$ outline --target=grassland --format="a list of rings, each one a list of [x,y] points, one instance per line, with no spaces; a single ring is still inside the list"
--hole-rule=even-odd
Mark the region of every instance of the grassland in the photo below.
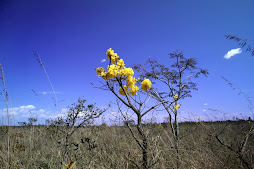
[[[237,152],[240,145],[245,136],[244,132],[248,131],[254,122],[250,122],[241,120],[243,121],[208,122],[190,123],[192,122],[180,123],[180,168],[203,168],[247,168],[244,161],[248,163],[249,167],[253,167],[254,143],[253,137],[250,137],[245,151],[241,158]],[[110,126],[102,125],[100,126],[92,126],[79,128],[70,139],[68,155],[68,160],[77,161],[76,168],[81,169],[108,168],[117,168],[121,169],[128,168],[136,168],[142,162],[140,150],[127,127],[123,126]],[[7,133],[9,133],[10,141],[10,168],[29,169],[54,169],[59,168],[61,160],[61,153],[65,145],[64,138],[54,125],[48,126],[33,126],[11,127],[8,128],[4,126],[0,127],[0,168],[7,168],[8,164],[7,155]],[[172,136],[168,124],[148,124],[144,127],[149,139],[149,164],[155,163],[152,168],[164,169],[169,168],[176,168],[176,161],[177,159],[173,144]],[[60,129],[64,130],[65,126]]]

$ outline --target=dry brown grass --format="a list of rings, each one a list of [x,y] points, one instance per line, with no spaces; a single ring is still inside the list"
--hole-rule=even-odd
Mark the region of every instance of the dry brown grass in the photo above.
[[[244,132],[252,125],[245,121],[238,122],[193,123],[184,123],[180,124],[181,133],[180,148],[180,157],[181,168],[245,168],[242,162],[235,153],[219,143],[214,136],[224,130],[219,136],[222,141],[236,150],[244,136]],[[142,161],[139,151],[140,149],[125,126],[117,126],[109,127],[105,126],[95,126],[78,129],[70,139],[71,145],[69,155],[72,161],[77,161],[76,168],[81,169],[108,168],[136,168],[135,163],[139,165]],[[21,169],[35,168],[48,169],[53,169],[58,168],[61,161],[61,145],[57,141],[62,140],[61,136],[54,132],[55,130],[54,126],[29,126],[25,127],[9,127],[10,145],[10,154],[11,168],[19,167]],[[146,126],[149,136],[149,161],[151,164],[153,159],[159,159],[153,168],[175,168],[177,158],[174,152],[173,145],[172,135],[167,125],[155,124]],[[7,138],[7,128],[2,126],[0,129],[0,165],[2,169],[8,167],[7,160],[7,153],[8,149],[6,144]],[[254,148],[254,140],[250,137],[244,157],[251,164]]]

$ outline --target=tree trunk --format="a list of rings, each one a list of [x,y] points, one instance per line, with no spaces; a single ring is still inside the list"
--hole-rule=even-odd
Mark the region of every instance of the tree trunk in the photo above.
[[[142,148],[141,146],[142,150],[142,168],[144,169],[148,169],[148,148],[147,137],[144,132],[141,128],[141,116],[138,116],[138,120],[137,129],[139,133],[142,138]]]
[[[148,154],[147,150],[148,152],[147,147],[148,149],[147,144],[147,138],[143,138],[143,148],[144,146],[143,151],[143,165],[142,165],[144,169],[147,169],[148,167]]]
[[[175,123],[174,125],[175,131],[174,135],[175,139],[175,147],[177,158],[177,169],[181,168],[180,167],[180,163],[179,148],[179,126],[177,116],[177,110],[174,110],[175,119]],[[175,102],[175,105],[177,105],[177,102]]]

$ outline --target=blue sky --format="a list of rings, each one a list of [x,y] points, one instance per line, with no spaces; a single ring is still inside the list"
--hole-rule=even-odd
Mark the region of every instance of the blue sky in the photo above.
[[[254,0],[236,1],[186,1],[119,1],[107,0],[83,1],[79,0],[73,1],[56,0],[52,1],[39,0],[13,1],[1,0],[0,5],[0,60],[5,72],[5,77],[10,99],[10,106],[13,113],[12,118],[14,123],[26,119],[31,116],[36,116],[42,119],[57,115],[54,105],[53,95],[45,74],[33,55],[33,51],[37,51],[40,55],[57,93],[60,108],[64,109],[80,97],[86,98],[89,103],[96,103],[100,107],[104,107],[111,101],[116,101],[111,93],[94,88],[90,83],[99,84],[100,79],[96,76],[95,67],[107,67],[107,62],[100,62],[106,57],[105,53],[108,48],[113,48],[125,62],[128,65],[143,63],[150,57],[168,65],[171,65],[167,54],[176,50],[184,51],[185,57],[196,57],[199,66],[209,70],[209,78],[202,77],[197,80],[199,91],[193,92],[193,97],[184,101],[180,115],[182,119],[190,119],[198,115],[221,119],[225,116],[229,117],[236,116],[252,116],[247,103],[243,97],[237,95],[237,91],[232,90],[220,76],[224,76],[236,86],[246,92],[250,97],[254,98],[253,78],[254,62],[254,57],[242,49],[242,52],[228,59],[223,58],[230,50],[239,48],[236,42],[225,39],[223,35],[230,34],[254,40],[253,23],[254,13],[253,8]],[[0,112],[3,120],[5,115],[5,105],[3,97],[1,96]],[[214,114],[207,109],[221,109],[221,113]],[[111,114],[104,114],[105,118],[110,118]],[[158,118],[162,119],[163,115],[159,113]]]

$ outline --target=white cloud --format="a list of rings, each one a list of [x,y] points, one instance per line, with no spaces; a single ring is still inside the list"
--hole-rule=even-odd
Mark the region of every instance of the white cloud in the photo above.
[[[44,95],[49,94],[54,94],[54,92],[50,91],[45,91],[41,92],[38,92]],[[55,92],[55,94],[61,93],[63,92]]]
[[[27,105],[23,106],[17,107],[12,107],[8,109],[10,115],[14,115],[16,117],[20,118],[24,117],[28,117],[32,115],[37,114],[40,116],[43,114],[48,113],[47,111],[43,109],[39,109],[39,110],[33,105]],[[5,107],[4,109],[0,109],[0,114],[5,115],[7,113],[7,109]]]
[[[25,106],[20,106],[19,109],[23,111],[28,111],[36,108],[36,107],[32,105],[29,105]]]
[[[101,62],[102,63],[106,61],[106,59],[102,59]]]
[[[16,107],[10,108],[8,110],[10,115],[22,114],[31,112],[32,110],[36,109],[36,107],[32,105],[27,105],[25,106]],[[2,114],[6,113],[7,109],[5,107],[4,109],[0,109],[0,114]]]
[[[227,52],[227,53],[224,57],[225,59],[229,59],[233,56],[237,54],[240,54],[242,52],[241,48],[236,48],[238,49],[233,49]]]
[[[204,106],[207,106],[208,104],[209,103],[204,103]]]

